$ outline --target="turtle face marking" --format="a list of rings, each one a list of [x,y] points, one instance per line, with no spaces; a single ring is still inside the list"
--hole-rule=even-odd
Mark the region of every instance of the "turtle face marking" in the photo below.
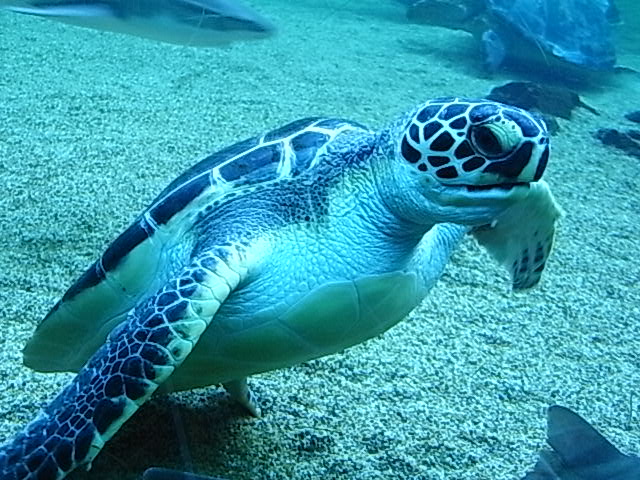
[[[518,108],[489,101],[472,101],[456,98],[443,98],[433,100],[423,105],[411,119],[400,140],[399,155],[417,169],[444,185],[467,186],[487,186],[530,182],[539,180],[546,166],[549,154],[548,136],[545,124],[527,112]]]

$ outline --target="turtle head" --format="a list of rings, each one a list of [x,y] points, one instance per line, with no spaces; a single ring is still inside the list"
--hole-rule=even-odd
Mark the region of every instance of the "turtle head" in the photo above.
[[[443,98],[427,102],[390,128],[387,157],[392,157],[394,168],[401,170],[399,190],[409,191],[413,198],[404,198],[411,217],[422,217],[436,222],[449,221],[473,225],[482,224],[526,194],[531,184],[540,180],[549,158],[549,138],[544,122],[530,113],[518,108],[486,100],[473,100],[453,98]]]

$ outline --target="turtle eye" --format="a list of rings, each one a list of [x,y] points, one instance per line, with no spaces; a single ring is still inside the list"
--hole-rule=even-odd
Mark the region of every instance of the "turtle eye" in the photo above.
[[[492,129],[485,125],[472,127],[471,136],[471,140],[474,145],[481,154],[487,157],[498,157],[503,155],[506,153],[498,137],[492,130]]]

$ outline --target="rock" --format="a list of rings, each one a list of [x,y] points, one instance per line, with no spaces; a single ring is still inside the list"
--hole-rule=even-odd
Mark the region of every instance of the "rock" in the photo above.
[[[603,128],[596,131],[595,136],[598,139],[605,145],[612,146],[623,151],[629,155],[640,159],[640,130],[632,129],[628,129],[623,131],[609,128]]]

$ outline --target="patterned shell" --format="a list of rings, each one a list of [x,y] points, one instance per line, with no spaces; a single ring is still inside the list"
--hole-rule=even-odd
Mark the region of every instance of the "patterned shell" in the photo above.
[[[143,297],[153,292],[163,284],[172,265],[167,251],[184,241],[185,234],[191,230],[199,212],[223,203],[226,198],[243,194],[259,186],[283,180],[295,179],[303,173],[312,171],[329,144],[342,132],[370,132],[367,128],[356,123],[340,119],[306,118],[289,124],[258,137],[245,140],[206,157],[170,183],[132,225],[113,241],[103,254],[70,288],[40,323],[33,337],[24,349],[24,361],[27,366],[40,371],[77,371],[109,333]]]

